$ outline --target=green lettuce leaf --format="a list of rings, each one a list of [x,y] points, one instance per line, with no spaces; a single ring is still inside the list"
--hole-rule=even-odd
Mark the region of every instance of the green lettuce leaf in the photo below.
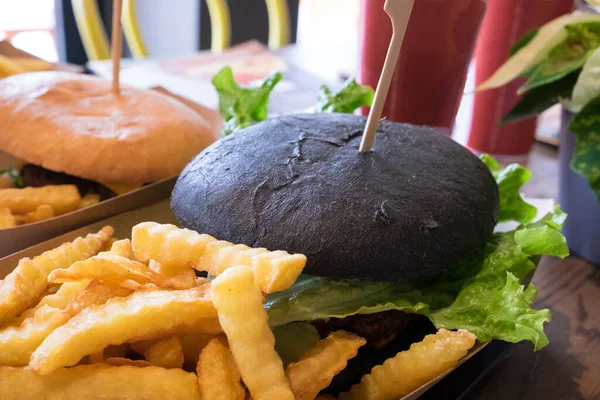
[[[553,255],[563,257],[567,255],[569,251],[565,237],[560,232],[568,215],[562,211],[557,205],[553,214],[549,214],[537,222],[529,225],[516,231],[514,237],[516,242],[524,253],[532,255],[541,254]]]
[[[235,82],[231,68],[227,66],[220,70],[213,78],[212,82],[219,95],[219,105],[220,111],[225,121],[222,135],[225,136],[244,128],[266,119],[268,114],[269,97],[273,89],[282,78],[282,74],[278,72],[273,73],[263,80],[253,83],[249,88],[242,88]]]
[[[341,89],[334,93],[325,85],[321,86],[318,96],[317,104],[315,108],[315,112],[327,112],[352,113],[358,108],[362,106],[371,106],[374,96],[374,90],[369,86],[363,86],[357,83],[354,78],[347,80]]]
[[[468,287],[461,293],[452,306],[434,313],[430,317],[436,328],[455,329],[465,329],[475,334],[479,341],[487,341],[493,339],[500,339],[514,343],[527,340],[532,342],[536,351],[548,344],[548,339],[543,330],[543,324],[550,321],[551,315],[549,309],[539,310],[530,309],[530,305],[535,299],[537,295],[537,289],[531,284],[526,289],[519,283],[519,279],[509,272],[506,275],[506,284],[500,289],[488,290],[484,287],[475,285]],[[478,301],[484,296],[485,301]]]
[[[587,60],[600,45],[600,22],[585,22],[565,26],[567,33],[567,38],[560,44],[552,49],[545,60],[536,67],[527,81],[519,90],[520,94],[537,87],[543,86],[561,79],[571,73],[582,69]]]
[[[298,360],[319,341],[320,337],[318,332],[314,326],[305,322],[295,322],[273,328],[273,333],[275,337],[275,348],[282,360],[285,366]]]
[[[497,161],[489,155],[485,154],[479,157],[487,166],[498,183],[500,205],[499,222],[504,222],[513,220],[525,224],[531,222],[535,217],[537,213],[536,208],[524,201],[521,196],[519,190],[531,177],[531,172],[527,169],[518,164],[512,164],[505,168],[501,168]]]
[[[549,84],[535,88],[526,92],[512,109],[505,115],[501,121],[502,124],[511,123],[527,118],[537,116],[546,110],[571,96],[579,76],[579,72],[575,72],[568,75],[563,78]]]
[[[559,233],[565,214],[558,208],[541,221],[508,233],[496,233],[483,252],[468,258],[458,265],[435,276],[399,283],[381,283],[362,281],[336,281],[317,277],[301,276],[295,285],[286,291],[269,295],[265,303],[271,326],[279,326],[292,322],[345,317],[350,315],[375,313],[390,310],[400,310],[429,317],[437,328],[466,329],[477,335],[479,340],[498,339],[513,342],[530,340],[538,350],[548,342],[543,332],[543,323],[549,320],[548,310],[535,311],[530,304],[535,300],[536,290],[531,284],[525,289],[521,284],[535,269],[534,261],[543,254],[565,257],[568,253],[563,236]],[[558,234],[549,234],[544,231],[553,231]],[[527,238],[532,231],[534,238]]]
[[[23,180],[18,169],[12,168],[10,169],[0,169],[0,175],[6,175],[9,179],[13,181],[15,187],[19,188],[23,188],[24,186]]]
[[[576,137],[576,143],[571,165],[572,169],[586,178],[597,198],[600,202],[600,97],[597,97],[586,105],[574,118],[570,124],[569,129]]]

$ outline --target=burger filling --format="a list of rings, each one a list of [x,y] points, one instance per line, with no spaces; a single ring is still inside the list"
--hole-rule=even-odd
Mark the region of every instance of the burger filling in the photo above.
[[[117,196],[117,193],[97,182],[80,178],[63,173],[55,172],[33,164],[26,164],[21,168],[20,173],[23,187],[42,187],[48,185],[76,185],[82,197],[88,194],[98,194],[101,201]]]

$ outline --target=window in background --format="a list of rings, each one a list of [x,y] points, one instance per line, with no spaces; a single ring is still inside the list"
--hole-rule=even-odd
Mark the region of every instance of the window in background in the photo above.
[[[12,43],[16,47],[48,61],[54,62],[58,60],[55,31],[54,0],[0,0],[0,40],[6,40]]]
[[[360,0],[300,0],[297,43],[302,48],[310,49],[311,54],[319,53],[318,65],[308,66],[316,71],[328,64],[340,67],[338,74],[344,76],[348,75],[355,76],[358,70],[358,36]]]

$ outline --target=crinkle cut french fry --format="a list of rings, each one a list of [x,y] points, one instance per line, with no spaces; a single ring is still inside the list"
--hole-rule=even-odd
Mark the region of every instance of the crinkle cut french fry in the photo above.
[[[162,264],[154,260],[149,260],[149,268],[166,278],[165,287],[176,289],[188,289],[198,285],[194,270],[190,268],[180,268],[176,266],[166,264]]]
[[[198,378],[198,383],[201,396],[202,399],[221,400],[243,400],[245,397],[245,391],[241,384],[241,376],[232,354],[228,347],[215,337],[202,351],[200,355],[196,370]]]
[[[123,239],[121,240],[117,240],[112,243],[110,249],[108,253],[131,259],[132,253],[131,243],[129,239]]]
[[[114,283],[135,289],[145,285],[154,285],[160,288],[179,289],[188,289],[195,286],[195,276],[193,270],[188,268],[177,275],[172,277],[166,277],[155,271],[148,266],[137,261],[115,254],[111,252],[99,254],[86,260],[80,261],[73,264],[68,268],[55,270],[48,276],[48,281],[55,283],[60,283],[78,281],[82,279],[94,279],[106,283]],[[125,248],[114,250],[120,252],[124,252]],[[126,283],[135,283],[134,286]],[[113,247],[119,243],[116,241]]]
[[[178,337],[182,345],[182,349],[184,356],[185,364],[195,366],[198,361],[199,355],[203,348],[214,338],[214,334],[200,333],[190,333],[181,335]],[[160,339],[150,340],[135,342],[129,344],[132,350],[141,355],[144,355],[147,349],[162,338]]]
[[[360,383],[352,387],[350,391],[341,395],[339,399],[366,400],[395,400],[411,392],[455,366],[459,360],[465,356],[475,343],[476,337],[472,333],[462,330],[454,332],[442,329],[435,334],[427,335],[422,342],[414,343],[409,350],[398,353],[395,357],[388,359],[381,365],[374,367],[369,374],[363,376]]]
[[[0,365],[23,366],[28,364],[32,354],[52,331],[65,323],[82,310],[92,305],[103,304],[110,298],[128,295],[132,292],[117,285],[108,287],[96,281],[83,281],[63,284],[55,295],[46,296],[34,309],[28,310],[24,313],[31,315],[20,324],[0,330]]]
[[[55,400],[80,400],[84,399],[105,400],[125,399],[132,400],[200,400],[196,375],[177,369],[165,369],[157,367],[140,368],[133,366],[111,366],[100,364],[93,364],[61,369],[47,376],[39,375],[29,368],[0,367],[0,399],[7,400],[30,400],[34,399]]]
[[[165,368],[183,368],[184,359],[182,344],[179,338],[175,336],[155,342],[145,350],[144,354],[146,361],[153,365]]]
[[[284,251],[269,251],[263,248],[253,248],[243,245],[234,245],[228,242],[219,241],[210,243],[206,246],[205,253],[200,261],[200,269],[208,271],[212,275],[217,276],[230,267],[242,265],[252,267],[255,278],[255,282],[261,289],[262,293],[272,293],[284,290],[292,286],[302,271],[306,263],[306,257],[301,254],[290,254]]]
[[[34,308],[26,311],[19,319],[18,325],[6,327],[0,331],[0,365],[21,366],[27,365],[33,352],[53,330],[63,324],[70,318],[63,310],[84,291],[89,282],[63,284],[56,294],[47,296]]]
[[[26,310],[16,319],[11,322],[14,322],[13,326],[19,326],[25,319],[33,317],[37,311],[37,310],[46,305],[52,308],[64,310],[87,289],[90,282],[89,279],[77,282],[71,282],[60,285],[56,293],[42,297],[35,307]]]
[[[51,206],[47,204],[44,204],[39,206],[33,211],[25,214],[25,223],[33,223],[42,221],[50,219],[55,216],[54,211]]]
[[[217,318],[217,313],[212,303],[207,287],[198,287],[192,289],[177,291],[159,290],[134,293],[128,297],[111,299],[104,305],[88,307],[50,334],[32,355],[30,364],[34,370],[41,374],[49,374],[58,368],[75,365],[84,356],[98,352],[110,345],[153,339],[197,329],[216,329],[219,323],[214,322]]]
[[[26,320],[19,327],[10,326],[5,328],[0,331],[0,365],[19,366],[24,366],[28,364],[31,355],[34,351],[52,331],[65,323],[69,318],[60,310],[44,306],[37,311],[34,317]]]
[[[17,225],[17,221],[15,217],[10,209],[6,207],[0,207],[0,229],[4,229],[14,227]]]
[[[219,320],[223,329],[227,336],[231,350],[238,366],[244,382],[248,388],[253,400],[282,399],[295,399],[283,370],[283,363],[274,348],[275,338],[269,327],[267,313],[263,307],[262,300],[262,294],[259,288],[254,282],[254,275],[250,267],[241,266],[230,268],[213,280],[211,290],[214,304],[218,311]]]
[[[65,268],[77,261],[84,260],[96,254],[113,233],[113,228],[106,226],[97,233],[88,235],[84,238],[79,238],[71,243],[66,243],[55,249],[46,252],[32,259],[22,259],[19,264],[5,279],[0,286],[0,325],[10,321],[33,304],[48,286],[47,278],[49,273],[56,269]]]
[[[17,214],[24,214],[35,211],[38,206],[46,204],[51,206],[55,215],[62,215],[78,209],[81,197],[77,188],[75,185],[47,185],[40,187],[32,187],[8,189],[4,189],[0,191],[0,207],[7,207]]]
[[[330,385],[334,377],[346,367],[348,360],[355,357],[359,348],[365,344],[366,340],[352,333],[341,331],[337,331],[332,333],[326,338],[319,341],[314,347],[301,357],[300,361],[290,364],[286,369],[286,373],[295,396],[296,400],[313,400],[324,389]]]
[[[228,268],[241,265],[252,267],[256,282],[264,293],[271,293],[289,288],[297,279],[306,263],[306,256],[299,254],[292,255],[283,251],[271,251],[261,248],[256,249],[243,245],[237,245],[224,241],[220,241],[208,235],[202,235],[186,229],[180,229],[173,225],[164,225],[151,222],[145,222],[135,226],[132,231],[132,245],[137,258],[143,261],[151,259],[164,264],[183,267],[191,267],[208,272],[216,276],[220,274]]]
[[[118,283],[129,280],[139,283],[141,285],[153,283],[164,287],[165,278],[152,270],[147,266],[139,262],[115,254],[107,253],[103,253],[85,260],[76,262],[66,269],[58,269],[49,274],[48,281],[55,283],[61,283],[86,279],[95,279],[104,282]]]
[[[100,304],[104,304],[110,299],[116,297],[125,297],[131,294],[131,290],[122,287],[118,285],[104,284],[95,280],[90,282],[84,291],[65,308],[65,312],[70,318],[76,315],[84,309],[92,305]]]
[[[89,193],[89,194],[84,195],[81,199],[78,206],[79,209],[85,208],[96,204],[100,202],[100,196],[97,194],[93,194]]]
[[[209,235],[199,234],[193,231],[185,229],[181,229],[173,225],[167,224],[160,224],[152,222],[144,222],[133,227],[132,232],[132,245],[136,258],[142,261],[154,260],[162,264],[167,264],[174,267],[185,268],[196,267],[202,255],[207,244],[217,240]]]

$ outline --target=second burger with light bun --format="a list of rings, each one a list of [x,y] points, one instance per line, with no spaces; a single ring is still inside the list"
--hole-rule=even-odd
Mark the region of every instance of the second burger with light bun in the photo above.
[[[214,112],[207,109],[203,116],[183,103],[166,94],[122,85],[119,94],[111,91],[111,82],[94,76],[51,71],[22,74],[0,80],[0,149],[20,160],[20,167],[4,176],[5,187],[40,187],[50,185],[75,185],[81,196],[93,194],[104,200],[159,180],[176,176],[193,157],[216,140],[218,132],[208,114]]]

